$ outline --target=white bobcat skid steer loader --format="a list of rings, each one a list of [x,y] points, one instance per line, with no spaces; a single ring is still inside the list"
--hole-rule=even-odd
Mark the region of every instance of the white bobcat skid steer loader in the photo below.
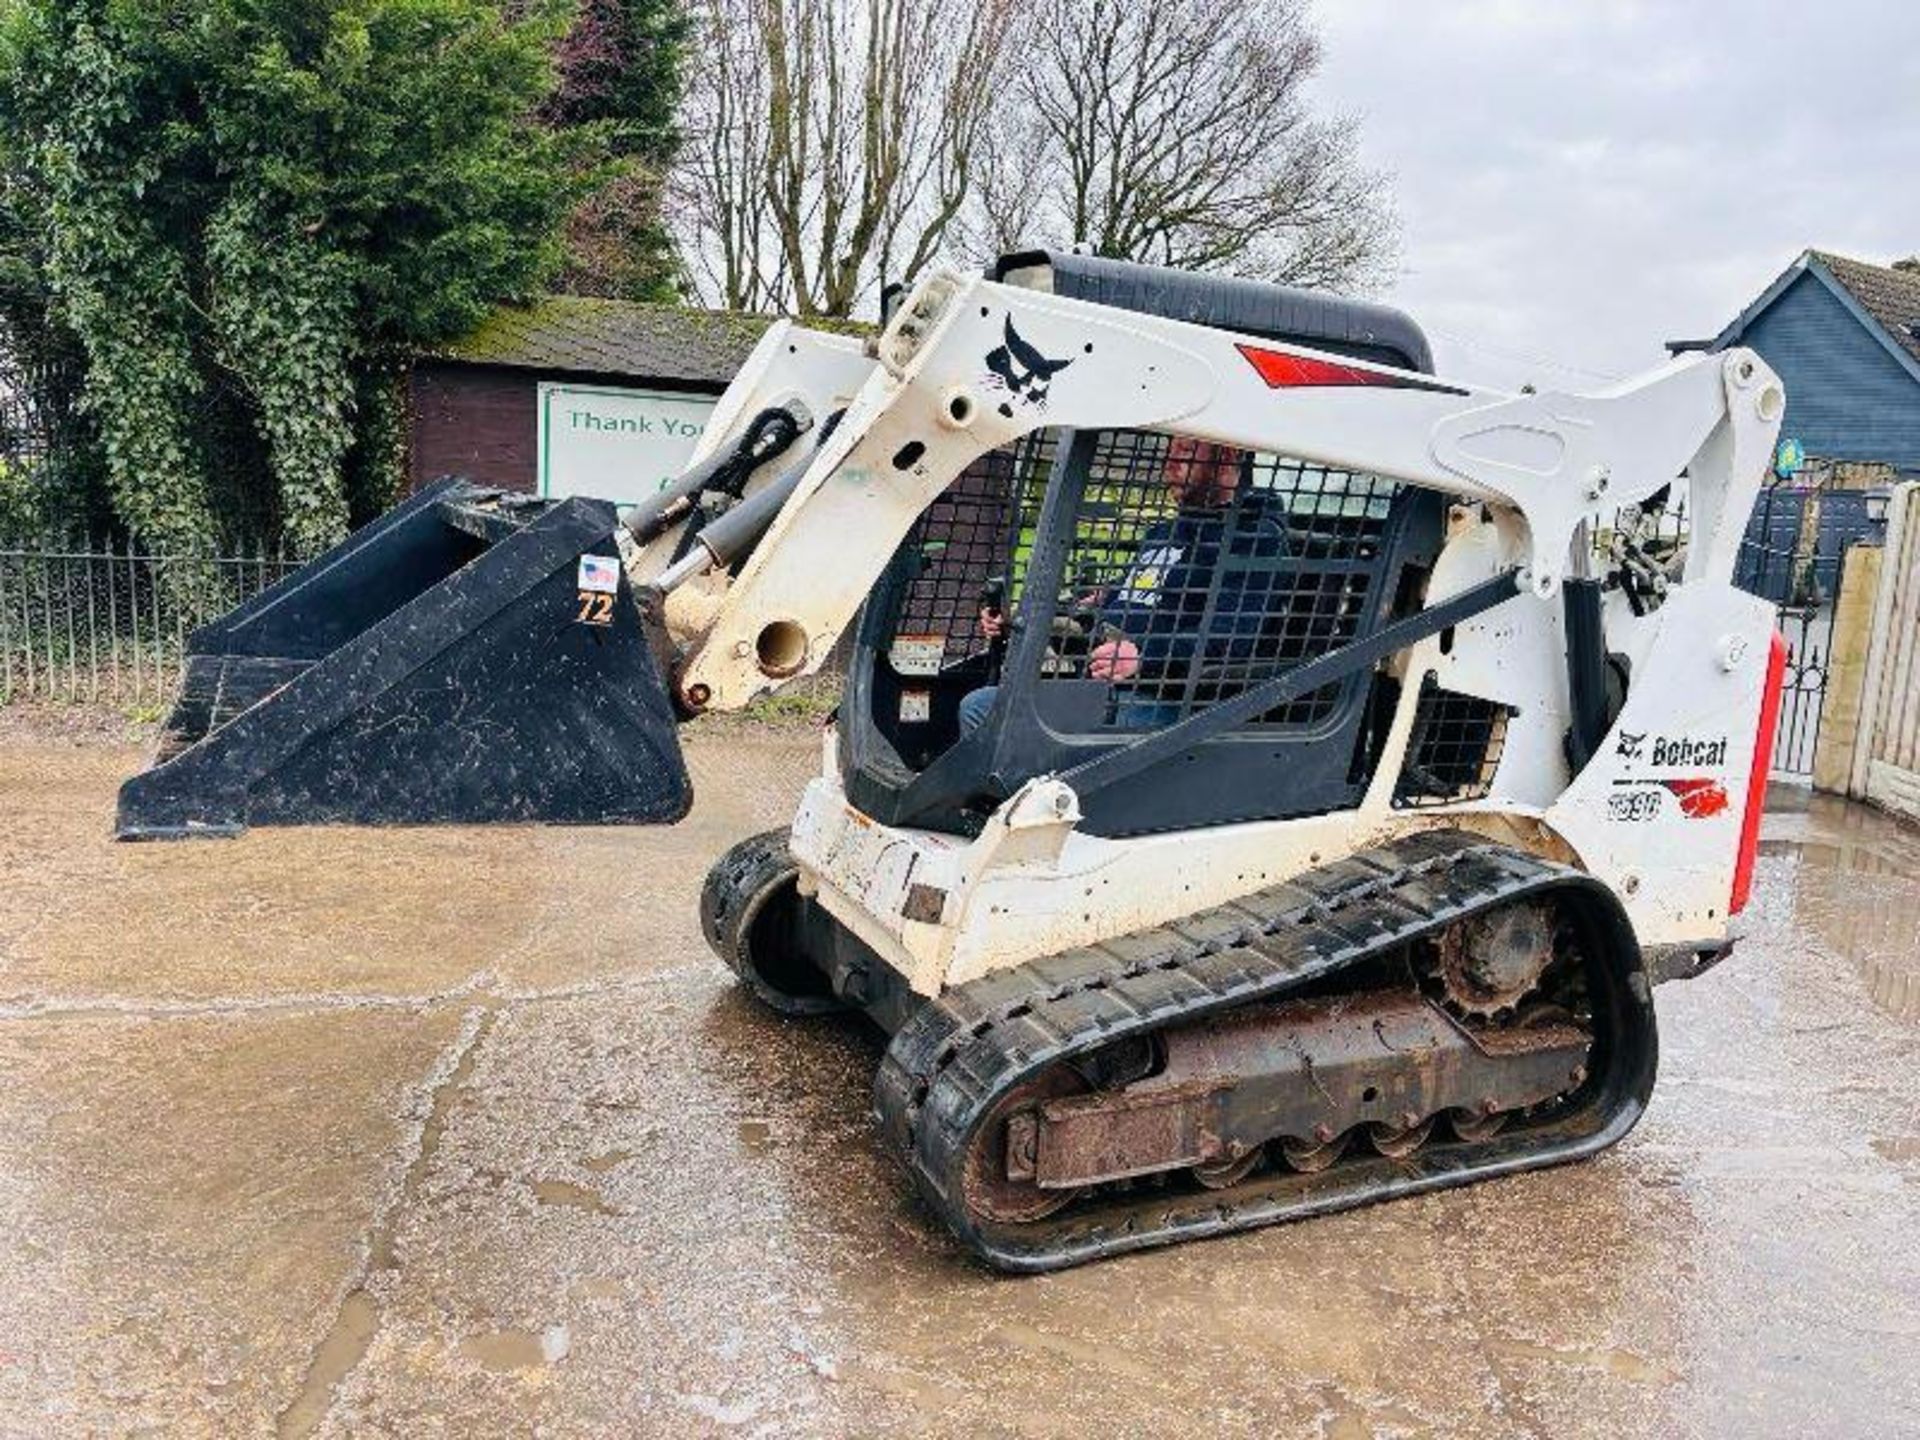
[[[735,707],[816,667],[860,616],[844,699],[792,829],[743,842],[712,870],[701,904],[708,939],[756,996],[789,1015],[860,1008],[893,1036],[876,1082],[879,1125],[933,1207],[974,1251],[1003,1268],[1039,1270],[1591,1155],[1632,1128],[1654,1083],[1653,983],[1719,959],[1750,883],[1783,659],[1767,604],[1732,588],[1735,553],[1785,406],[1779,380],[1749,351],[1692,355],[1601,394],[1503,393],[1435,379],[1420,331],[1396,311],[1273,287],[1040,252],[1004,258],[987,279],[937,275],[905,297],[874,347],[776,324],[720,404],[693,470],[614,529],[624,566],[613,587],[592,545],[551,634],[597,623],[591,594],[615,595],[620,674],[642,671],[641,764],[597,795],[605,748],[552,819],[671,820],[688,799],[666,715]],[[1645,552],[1635,522],[1684,486],[1692,525],[1682,563]],[[405,643],[391,616],[354,643]],[[302,817],[259,805],[254,823]]]

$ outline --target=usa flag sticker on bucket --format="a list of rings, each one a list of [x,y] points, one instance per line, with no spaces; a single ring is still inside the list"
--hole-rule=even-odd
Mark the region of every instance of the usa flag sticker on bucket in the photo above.
[[[615,558],[592,555],[582,555],[579,560],[578,588],[581,592],[604,593],[617,593],[619,577],[619,562]]]

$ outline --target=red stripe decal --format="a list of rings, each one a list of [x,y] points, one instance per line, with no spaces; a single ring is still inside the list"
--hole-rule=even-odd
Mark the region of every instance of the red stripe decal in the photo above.
[[[1270,388],[1344,386],[1393,385],[1393,377],[1343,363],[1260,349],[1240,343],[1238,349]]]
[[[1235,346],[1270,388],[1369,387],[1421,389],[1453,394],[1465,393],[1448,386],[1389,371],[1377,371],[1338,361],[1263,349],[1242,343]]]
[[[1746,796],[1742,829],[1728,913],[1739,914],[1750,901],[1755,863],[1771,765],[1771,757],[1782,696],[1788,644],[1777,629],[1772,636]]]
[[[1729,797],[1724,786],[1719,781],[1709,778],[1662,781],[1663,786],[1678,798],[1683,815],[1689,818],[1708,818],[1724,811],[1729,803]]]

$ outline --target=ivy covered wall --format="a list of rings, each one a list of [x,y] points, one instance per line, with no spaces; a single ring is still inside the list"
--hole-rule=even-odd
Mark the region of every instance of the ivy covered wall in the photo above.
[[[81,410],[97,433],[107,498],[120,523],[151,546],[174,549],[272,544],[311,554],[387,503],[404,479],[403,376],[410,355],[469,330],[500,301],[537,291],[562,268],[567,220],[619,160],[614,121],[552,124],[556,51],[580,13],[570,0],[504,5],[474,0],[0,0],[0,164],[9,267],[40,282],[50,318],[78,348]]]

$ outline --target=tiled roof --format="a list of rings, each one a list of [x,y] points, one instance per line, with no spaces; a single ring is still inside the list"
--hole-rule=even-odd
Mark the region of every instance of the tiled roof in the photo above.
[[[1825,252],[1814,251],[1810,254],[1876,323],[1915,360],[1920,362],[1920,268],[1903,269],[1876,265]]]
[[[720,386],[729,382],[774,317],[762,315],[570,296],[549,296],[529,306],[503,306],[467,336],[434,352],[442,359],[549,372],[587,373]]]

